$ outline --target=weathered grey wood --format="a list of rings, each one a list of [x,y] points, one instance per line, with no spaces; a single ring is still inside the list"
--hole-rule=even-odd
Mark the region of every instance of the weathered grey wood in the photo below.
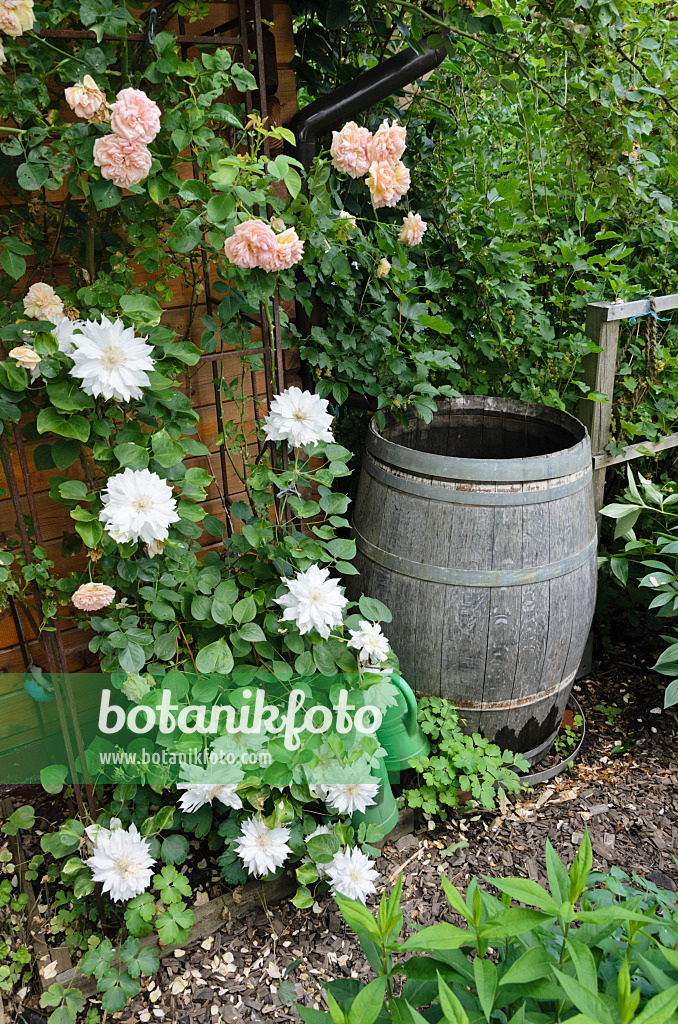
[[[648,313],[648,303],[646,298],[629,302],[601,303],[590,304],[601,310],[602,317],[607,321],[623,320],[633,317],[638,317]],[[655,296],[656,312],[666,311],[678,308],[678,293],[662,296]]]
[[[418,594],[418,605],[414,612],[416,620],[414,648],[418,653],[417,675],[428,680],[431,694],[440,695],[442,691],[442,649],[445,630],[445,591],[438,584],[421,582]],[[428,501],[418,520],[422,523],[421,536],[421,558],[423,562],[434,564],[441,551],[448,551],[450,536],[450,517],[444,508],[444,502]],[[407,522],[406,527],[411,530],[413,522]],[[417,642],[419,635],[423,638],[421,643]]]
[[[446,587],[444,640],[441,662],[441,695],[457,703],[468,702],[469,694],[473,694],[472,701],[482,701],[490,610],[490,588]],[[453,505],[452,509],[448,549],[440,554],[446,565],[471,570],[487,567],[487,549],[494,527],[494,510],[491,506]],[[464,714],[469,730],[478,729],[480,715],[465,709]],[[427,682],[423,676],[417,686],[425,691]],[[484,666],[482,674],[477,671],[480,664]]]
[[[611,466],[624,463],[651,453],[657,453],[678,446],[678,432],[664,437],[659,442],[640,442],[639,444],[626,446],[622,452],[615,456],[604,454],[594,455],[593,460],[594,470],[603,470]]]
[[[511,699],[514,701],[535,692],[543,676],[548,632],[550,582],[542,582],[521,587],[520,632],[520,648]],[[526,506],[523,510],[522,531],[523,565],[535,565],[543,558],[549,527],[548,502]]]
[[[607,395],[608,403],[593,401],[581,398],[577,406],[577,415],[587,428],[591,439],[592,456],[603,455],[609,440],[619,335],[619,319],[608,320],[609,305],[603,304],[588,304],[586,319],[586,334],[602,351],[589,353],[584,359],[583,381],[591,390]],[[605,474],[604,467],[595,470],[593,484],[594,507],[597,513],[604,503]]]
[[[609,405],[603,405],[582,399],[578,402],[577,415],[588,429],[591,439],[594,471],[593,478],[594,509],[600,521],[599,513],[604,503],[605,473],[607,467],[641,457],[647,451],[658,452],[678,445],[678,434],[672,434],[656,442],[628,446],[617,456],[609,456],[606,451],[609,438],[618,346],[619,325],[622,320],[650,314],[648,298],[631,302],[593,303],[587,306],[586,333],[602,351],[587,354],[584,360],[584,381],[592,389],[608,395]],[[654,297],[654,308],[657,313],[678,308],[678,294]],[[581,678],[589,669],[593,644],[590,636],[586,654],[578,669],[577,678]]]
[[[590,467],[590,445],[585,430],[574,418],[553,409],[509,401],[472,397],[438,402],[439,412],[425,435],[428,451],[417,458],[413,428],[389,423],[384,433],[390,443],[384,444],[372,431],[362,479],[378,509],[358,495],[354,520],[360,575],[349,580],[352,598],[362,589],[390,606],[394,619],[385,632],[399,657],[403,674],[417,691],[443,696],[455,702],[469,732],[477,729],[506,746],[526,753],[547,744],[557,729],[574,678],[570,663],[581,655],[592,616],[596,574],[595,534]],[[368,482],[370,468],[380,474],[377,488]]]
[[[482,698],[484,702],[496,702],[510,698],[516,673],[520,644],[519,640],[520,628],[521,586],[507,587],[494,587],[490,589],[490,603],[487,642],[487,651]],[[507,569],[522,568],[522,507],[494,507],[491,561],[492,569]]]

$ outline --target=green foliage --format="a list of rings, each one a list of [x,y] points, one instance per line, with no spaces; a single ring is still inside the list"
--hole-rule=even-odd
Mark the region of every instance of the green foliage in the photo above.
[[[362,120],[373,131],[384,117],[396,117],[409,128],[405,161],[413,175],[407,203],[429,223],[422,245],[407,249],[395,240],[402,212],[396,208],[372,212],[366,188],[319,164],[310,197],[321,227],[312,291],[324,304],[324,325],[312,328],[301,351],[315,368],[318,389],[340,401],[350,389],[368,396],[378,410],[412,406],[423,416],[430,397],[421,386],[536,401],[573,410],[578,399],[605,400],[582,384],[582,359],[592,348],[584,332],[586,303],[678,292],[675,117],[678,101],[674,69],[676,24],[669,12],[649,2],[610,4],[605,0],[561,4],[510,2],[394,6],[348,0],[339,4],[297,4],[297,72],[313,98],[395,52],[403,37],[415,47],[432,32],[431,46],[446,45],[448,55],[439,69],[409,90],[404,104],[393,98],[366,112]],[[641,320],[621,330],[619,367],[612,412],[613,445],[670,433],[676,417],[675,325],[660,323],[656,359],[646,349]],[[342,208],[356,216],[359,230],[348,232],[336,218]],[[393,264],[389,276],[378,279],[374,271],[383,255]]]
[[[81,973],[87,976],[94,976],[98,990],[102,995],[102,1008],[111,1014],[124,1009],[129,999],[139,994],[140,988],[139,977],[154,974],[159,968],[159,959],[156,950],[149,946],[141,947],[138,938],[130,936],[117,951],[108,939],[104,940],[95,948],[84,954],[78,966]]]
[[[517,772],[527,772],[530,766],[521,755],[500,748],[477,733],[466,735],[461,731],[458,712],[452,703],[442,698],[426,696],[419,701],[418,720],[423,732],[429,737],[432,747],[430,756],[411,758],[410,763],[420,777],[416,788],[406,790],[406,797],[409,805],[446,819],[450,809],[457,809],[469,799],[488,809],[495,807],[499,787],[509,792],[519,792],[520,782]]]
[[[442,875],[441,882],[452,912],[463,920],[461,927],[447,922],[420,929],[402,942],[401,877],[389,896],[384,892],[376,917],[361,904],[337,897],[339,909],[349,927],[357,934],[375,977],[369,984],[344,978],[326,983],[329,1012],[297,1006],[305,1024],[362,1024],[379,1020],[399,1024],[470,1024],[474,1021],[551,1024],[568,1021],[578,1024],[664,1024],[674,1020],[678,1003],[678,908],[674,894],[664,892],[634,875],[633,883],[616,868],[609,874],[591,873],[592,853],[587,831],[569,872],[547,840],[548,888],[523,878],[487,878],[485,882],[502,893],[501,899],[480,888],[473,878],[465,896]]]
[[[30,829],[34,825],[35,819],[35,815],[34,808],[30,805],[26,804],[16,809],[2,826],[1,831],[6,835],[15,837],[20,829]]]
[[[48,1024],[75,1024],[79,1012],[83,1010],[85,1005],[85,998],[82,992],[76,988],[66,988],[58,983],[54,983],[40,996],[40,1005],[44,1008],[54,1008],[48,1018]]]
[[[315,565],[343,576],[354,572],[355,543],[347,537],[349,499],[334,489],[349,474],[350,449],[327,441],[292,451],[266,439],[260,426],[264,411],[251,396],[253,375],[265,369],[261,352],[253,356],[252,321],[271,317],[270,299],[294,297],[295,272],[239,268],[227,261],[223,244],[240,222],[262,216],[304,229],[313,221],[297,159],[268,149],[294,143],[292,132],[245,111],[238,97],[257,83],[224,47],[186,60],[172,33],[160,31],[153,48],[129,47],[128,33],[146,25],[135,6],[88,0],[74,10],[60,2],[36,11],[38,25],[61,31],[58,47],[37,31],[6,40],[7,74],[0,78],[0,121],[11,126],[0,141],[2,179],[23,201],[2,208],[0,339],[7,351],[28,344],[41,359],[35,376],[12,357],[0,364],[0,429],[23,418],[25,437],[35,442],[34,469],[49,476],[49,495],[72,517],[61,555],[87,554],[86,571],[59,574],[43,549],[33,544],[31,564],[23,555],[0,551],[0,594],[26,598],[36,582],[42,598],[41,629],[51,631],[56,615],[90,631],[89,648],[126,711],[135,703],[155,712],[165,685],[180,713],[221,700],[242,711],[248,686],[260,686],[281,705],[298,681],[308,705],[330,710],[343,681],[355,708],[369,704],[368,689],[376,682],[380,706],[392,699],[388,682],[359,663],[347,640],[362,615],[388,621],[389,613],[380,602],[364,600],[327,638],[279,618],[287,580]],[[113,944],[97,944],[83,962],[105,993],[104,1008],[116,1013],[136,987],[138,972],[122,953],[154,930],[165,945],[185,941],[193,922],[193,892],[179,866],[186,862],[194,837],[216,850],[225,881],[242,883],[248,874],[235,850],[243,822],[257,813],[270,825],[290,828],[290,862],[300,870],[298,902],[313,897],[330,846],[375,842],[380,831],[331,820],[335,837],[312,845],[308,862],[303,840],[327,813],[310,787],[331,769],[369,779],[378,766],[378,740],[354,728],[323,738],[312,721],[297,728],[298,749],[288,749],[280,738],[248,736],[240,748],[224,725],[215,737],[193,729],[195,710],[189,726],[159,740],[173,760],[102,770],[101,753],[119,753],[113,742],[100,736],[84,752],[94,784],[114,781],[115,790],[95,821],[69,819],[39,839],[47,861],[46,877],[58,889],[51,926],[73,950],[94,946],[101,911],[94,898],[89,824],[138,828],[158,866],[152,891],[130,900],[124,914],[131,939],[118,950],[124,967],[112,966]],[[57,293],[71,317],[120,319],[153,349],[153,367],[134,401],[86,394],[48,321],[26,319],[24,304],[28,263],[34,280],[53,281],[55,255],[63,269]],[[109,124],[62,117],[63,89],[91,74],[109,101],[125,85],[144,89],[161,107],[160,130],[150,145],[152,165],[147,178],[126,190],[104,179],[93,157],[94,142],[110,132]],[[147,470],[166,483],[179,518],[157,544],[118,540],[102,517],[110,479],[121,473]],[[214,381],[222,408],[221,446],[243,500],[206,507],[214,480],[185,381],[202,356],[225,349],[241,349],[241,360],[218,363]],[[211,754],[218,745],[239,792],[235,808],[211,797],[192,814],[177,808],[176,784],[184,780],[182,756]],[[191,291],[191,325],[204,288],[203,262],[211,274],[213,303],[198,346],[162,323],[175,281]],[[80,584],[92,580],[112,588],[116,598],[96,615],[78,614],[70,600]],[[50,765],[40,775],[46,789],[57,794],[79,777],[77,765]],[[19,809],[3,827],[8,835],[33,824],[32,810]],[[277,306],[284,340],[293,340],[284,305]],[[189,781],[212,784],[224,781],[197,769]],[[91,27],[96,39],[71,39],[67,32]],[[54,1012],[65,1019],[70,1004],[65,996]],[[188,153],[194,177],[184,178]],[[394,654],[382,669],[398,668]],[[273,391],[283,389],[273,370]]]
[[[19,893],[16,888],[16,866],[9,848],[5,846],[0,849],[0,992],[10,993],[18,988],[29,984],[31,975],[31,953],[25,942],[24,920],[27,903],[26,893]],[[34,878],[42,858],[34,858],[27,867],[27,874]]]
[[[580,740],[583,720],[581,715],[574,715],[573,720],[571,725],[562,726],[554,742],[554,750],[559,757],[565,757],[576,747]]]
[[[678,514],[673,510],[678,500],[678,484],[668,479],[657,483],[640,475],[637,480],[630,465],[627,469],[628,486],[617,500],[601,509],[602,515],[615,521],[615,530],[610,552],[600,556],[600,561],[617,585],[630,590],[637,587],[649,612],[659,620],[678,617]],[[678,702],[678,631],[674,628],[672,632],[660,634],[668,645],[651,668],[655,671],[670,678],[663,701],[666,708]]]

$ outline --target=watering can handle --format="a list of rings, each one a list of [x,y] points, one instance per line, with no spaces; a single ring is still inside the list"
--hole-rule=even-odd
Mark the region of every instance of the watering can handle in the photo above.
[[[391,681],[404,699],[406,704],[406,710],[403,719],[407,733],[412,737],[417,727],[417,704],[415,696],[411,688],[400,675],[393,673],[391,677]]]

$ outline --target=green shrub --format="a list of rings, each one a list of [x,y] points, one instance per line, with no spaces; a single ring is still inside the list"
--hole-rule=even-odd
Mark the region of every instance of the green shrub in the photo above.
[[[636,480],[630,465],[627,469],[628,486],[618,500],[601,509],[602,515],[615,520],[616,524],[612,551],[600,560],[607,565],[612,576],[622,588],[637,586],[647,595],[646,603],[650,612],[660,619],[675,619],[678,614],[678,514],[675,509],[678,502],[678,486],[671,480],[659,485],[642,476]],[[654,671],[669,677],[670,681],[665,691],[664,706],[668,707],[678,703],[678,629],[673,625],[671,632],[660,634],[667,646],[652,667]]]
[[[298,1006],[305,1024],[438,1024],[479,1024],[486,1021],[507,1024],[662,1024],[678,1021],[678,916],[674,894],[663,893],[634,875],[634,885],[618,870],[609,875],[591,873],[592,849],[587,832],[568,872],[548,841],[546,855],[549,889],[524,878],[485,879],[502,894],[500,898],[480,889],[474,878],[464,897],[443,875],[441,881],[452,911],[464,920],[462,928],[446,921],[420,930],[405,941],[399,941],[403,926],[401,906],[402,875],[388,897],[384,892],[376,917],[362,904],[336,897],[345,922],[355,931],[375,976],[368,984],[348,977],[327,983],[329,1013]]]

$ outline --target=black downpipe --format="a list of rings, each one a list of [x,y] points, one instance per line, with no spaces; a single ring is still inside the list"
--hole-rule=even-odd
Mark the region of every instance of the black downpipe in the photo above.
[[[289,126],[296,136],[296,147],[292,148],[292,153],[308,170],[315,155],[317,138],[340,125],[362,111],[418,79],[441,64],[447,53],[445,45],[419,53],[410,46],[386,61],[377,65],[305,107],[295,115]]]

